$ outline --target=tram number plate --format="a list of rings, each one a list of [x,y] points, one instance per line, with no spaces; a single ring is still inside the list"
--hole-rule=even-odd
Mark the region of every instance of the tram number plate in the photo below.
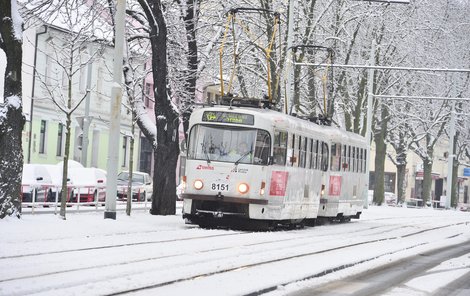
[[[214,191],[225,191],[225,192],[229,190],[229,185],[224,183],[211,183],[211,190]]]

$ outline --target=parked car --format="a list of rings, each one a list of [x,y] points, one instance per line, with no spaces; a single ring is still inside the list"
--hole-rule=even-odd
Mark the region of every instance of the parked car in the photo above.
[[[136,171],[132,175],[132,201],[144,201],[145,199],[150,200],[153,192],[153,185],[151,177],[148,173]],[[118,200],[127,200],[127,192],[129,177],[129,171],[124,171],[119,173],[117,177],[117,196]]]
[[[106,185],[106,171],[96,168],[87,168],[73,167],[69,169],[70,185],[72,188],[70,200],[72,202],[92,202],[96,201],[103,202],[105,201],[106,191],[105,189]]]
[[[79,162],[72,160],[68,160],[67,163],[67,165],[69,169],[72,168],[84,168],[84,166]],[[63,165],[63,161],[61,161],[57,163],[57,166],[61,167],[62,169]]]
[[[392,192],[385,192],[384,195],[384,200],[387,205],[392,205],[396,206],[397,204],[397,200],[398,200],[396,195]]]
[[[390,192],[384,192],[384,203],[388,205],[397,205],[397,197],[394,193]],[[368,190],[368,201],[369,205],[372,205],[373,201],[373,197],[374,191],[372,190]]]
[[[44,165],[45,167],[48,171],[51,177],[52,182],[52,186],[49,188],[47,198],[48,202],[56,202],[56,196],[57,192],[59,193],[57,197],[57,202],[61,202],[62,190],[62,180],[63,170],[62,163],[55,165]],[[69,186],[68,193],[69,198],[70,200],[71,189]],[[67,180],[67,184],[70,185],[70,179],[68,176]]]
[[[47,193],[52,185],[51,177],[48,171],[44,165],[38,164],[23,164],[22,183],[22,202],[33,202],[33,198],[35,202],[43,202],[47,201]]]

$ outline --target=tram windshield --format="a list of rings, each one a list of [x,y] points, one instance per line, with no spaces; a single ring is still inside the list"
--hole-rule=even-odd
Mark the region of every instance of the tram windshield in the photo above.
[[[197,125],[191,129],[188,148],[188,159],[192,159],[212,161],[232,162],[236,164],[243,163],[248,164],[267,165],[271,149],[271,139],[269,133],[264,130],[234,127],[232,126],[219,126]]]

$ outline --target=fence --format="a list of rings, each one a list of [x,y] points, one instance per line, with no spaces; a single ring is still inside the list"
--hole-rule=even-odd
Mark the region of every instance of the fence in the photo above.
[[[37,211],[44,212],[46,208],[49,212],[53,209],[54,214],[59,211],[62,197],[61,190],[62,188],[58,186],[50,184],[33,184],[22,184],[21,191],[22,211],[30,209],[33,214]],[[84,186],[68,185],[67,188],[66,205],[68,208],[72,207],[77,210],[84,209],[89,210],[93,207],[97,211],[104,207],[105,203],[106,189],[105,185],[91,186]],[[141,194],[140,189],[132,192],[137,193],[137,202],[131,199],[131,203],[137,205],[141,208],[147,209],[150,203],[146,197],[141,201],[139,202]],[[118,199],[118,192],[116,192],[117,205],[125,208],[127,202],[126,198],[122,198]]]

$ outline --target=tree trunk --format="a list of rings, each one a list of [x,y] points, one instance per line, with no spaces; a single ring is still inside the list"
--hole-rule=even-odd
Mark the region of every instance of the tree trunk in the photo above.
[[[404,202],[405,198],[406,182],[405,184],[406,176],[406,163],[404,164],[400,164],[396,166],[397,168],[397,203]]]
[[[154,215],[173,215],[176,211],[176,167],[179,154],[179,118],[171,103],[167,88],[167,29],[162,9],[162,3],[158,0],[139,0],[150,22],[150,38],[152,49],[152,67],[154,87],[156,125],[157,129],[156,146],[154,154],[155,162],[154,166],[152,206],[149,212]]]
[[[300,110],[300,82],[301,66],[295,65],[294,64],[293,79],[293,101],[287,103],[292,104],[294,105],[289,107],[293,109],[293,113],[298,113]],[[301,62],[301,61],[300,57],[298,61],[297,59],[296,62]],[[324,110],[324,113],[326,113],[326,110]]]
[[[459,167],[458,161],[454,159],[453,161],[452,176],[451,198],[451,206],[455,208],[456,207],[457,207],[459,199],[458,190],[458,165]],[[454,148],[455,150],[455,145]]]
[[[11,1],[0,1],[0,48],[5,52],[7,61],[4,82],[4,94],[5,102],[0,104],[0,218],[7,216],[12,216],[21,217],[21,185],[23,161],[22,142],[22,132],[25,121],[22,108],[22,79],[21,75],[22,67],[22,39],[15,37],[11,12]]]
[[[308,115],[312,117],[316,116],[317,114],[316,110],[317,108],[316,92],[315,79],[315,72],[313,67],[310,67],[307,69],[308,73],[308,100],[307,100],[310,106],[309,111],[310,111]]]
[[[432,183],[432,169],[433,163],[432,159],[427,159],[423,160],[423,190],[422,192],[423,206],[426,205],[427,201],[430,201],[432,197],[431,195]],[[431,157],[433,156],[428,156]]]
[[[386,150],[386,146],[385,141],[389,116],[388,108],[386,106],[382,106],[381,118],[380,127],[379,131],[375,133],[376,152],[375,159],[375,187],[374,191],[373,200],[376,204],[381,205],[384,201],[384,194],[385,190],[384,181],[385,183],[384,174],[385,166]]]
[[[69,192],[67,184],[68,170],[68,161],[70,153],[70,142],[71,118],[71,114],[66,114],[66,123],[65,130],[66,128],[65,138],[65,142],[63,162],[62,173],[63,178],[62,179],[62,183],[60,213],[60,217],[65,220],[66,218],[66,204],[69,197]]]
[[[73,63],[74,56],[73,51],[73,44],[69,44],[70,47],[69,52],[71,53],[69,57],[69,68],[68,73],[70,73],[68,77],[67,96],[67,102],[66,123],[66,130],[65,149],[63,163],[62,186],[62,191],[60,213],[60,218],[66,220],[66,203],[69,196],[69,192],[67,184],[68,174],[68,162],[70,154],[70,139],[71,135],[72,115],[72,111],[70,111],[72,107],[72,83]]]
[[[385,167],[386,145],[384,140],[384,136],[382,132],[376,134],[375,141],[376,145],[375,166],[375,185],[373,199],[374,203],[381,205],[384,201],[384,171]]]
[[[134,138],[135,134],[135,112],[132,112],[131,129],[130,145],[129,160],[129,177],[127,190],[127,194],[126,213],[129,217],[131,215],[132,201],[132,181],[133,177],[134,157],[134,148],[135,142]],[[143,194],[143,192],[139,192],[138,197]],[[144,201],[146,201],[146,192],[144,195]]]
[[[198,0],[188,0],[186,4],[186,11],[183,11],[185,14],[183,18],[185,26],[188,49],[188,68],[186,78],[186,82],[188,94],[188,98],[183,104],[183,110],[182,119],[185,138],[187,140],[188,135],[189,121],[196,95],[196,85],[198,65],[198,59],[196,33],[196,19],[195,10],[198,4]]]
[[[397,166],[396,164],[397,170],[397,203],[402,202],[405,200],[406,180],[406,167],[407,163],[406,156],[406,151],[397,151]]]

